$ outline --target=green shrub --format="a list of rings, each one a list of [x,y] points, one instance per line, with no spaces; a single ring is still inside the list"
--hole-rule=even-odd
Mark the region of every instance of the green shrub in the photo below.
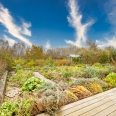
[[[45,65],[52,66],[54,65],[54,60],[53,59],[49,57],[46,61],[45,64]]]
[[[0,116],[31,116],[31,105],[33,101],[32,99],[28,99],[26,100],[18,101],[10,102],[8,101],[4,102],[0,108]]]
[[[116,85],[116,73],[112,73],[114,72],[110,73],[109,72],[109,76],[108,74],[107,76],[104,80],[109,83],[111,87],[115,87]]]
[[[39,84],[42,84],[44,82],[42,81],[38,78],[34,77],[32,77],[27,80],[26,81],[23,85],[22,88],[23,92],[24,91],[30,92],[38,88]]]
[[[100,74],[99,70],[98,70],[93,67],[88,66],[83,70],[84,74],[83,76],[87,78],[91,78],[98,77],[99,73]]]
[[[69,72],[63,72],[62,74],[63,78],[69,78],[73,75]]]
[[[91,66],[98,68],[102,68],[102,64],[100,63],[95,63]]]
[[[99,62],[102,63],[108,63],[109,62],[109,58],[107,53],[104,51],[100,53],[100,58]]]
[[[70,84],[70,86],[75,85],[85,85],[83,86],[88,87],[88,83],[93,83],[94,82],[100,85],[100,86],[104,88],[108,87],[107,83],[98,78],[79,78],[77,79]]]
[[[11,80],[11,77],[9,81],[14,82],[15,82],[16,86],[18,87],[22,87],[22,86],[27,79],[33,76],[33,73],[30,71],[25,71],[21,69],[22,70],[17,70],[16,74]]]
[[[74,63],[78,63],[79,62],[79,58],[74,58],[72,59]]]

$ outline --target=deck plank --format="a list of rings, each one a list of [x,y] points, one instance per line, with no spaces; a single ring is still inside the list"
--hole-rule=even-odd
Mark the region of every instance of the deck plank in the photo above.
[[[103,108],[104,108],[113,104],[115,100],[115,104],[116,102],[116,94],[114,97],[112,97],[112,103],[110,98],[108,98],[104,99],[99,102],[97,102],[93,104],[91,104],[91,105],[75,111],[72,110],[74,109],[70,109],[70,114],[66,114],[66,115],[71,116],[92,116],[96,114],[96,112],[97,112]],[[92,112],[92,109],[96,109],[94,110]]]
[[[116,116],[116,109],[115,111],[111,113],[108,115],[106,116]]]
[[[116,110],[116,103],[114,103],[114,104],[109,107],[108,107],[104,110],[100,112],[93,116],[101,116],[105,115],[106,116],[110,114]],[[116,116],[116,112],[115,111],[115,116]]]

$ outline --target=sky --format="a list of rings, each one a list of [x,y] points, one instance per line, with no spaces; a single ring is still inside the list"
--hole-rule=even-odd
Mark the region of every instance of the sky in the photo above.
[[[58,47],[67,47],[73,45],[79,47],[86,47],[86,44],[88,40],[92,40],[97,44],[99,48],[103,48],[105,47],[112,46],[116,47],[116,0],[0,0],[0,39],[3,39],[8,41],[11,46],[16,42],[24,42],[27,46],[32,46],[32,44],[45,47],[46,49]]]

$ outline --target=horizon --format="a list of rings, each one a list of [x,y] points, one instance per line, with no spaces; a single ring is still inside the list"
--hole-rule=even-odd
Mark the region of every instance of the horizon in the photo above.
[[[116,24],[115,20],[116,16],[116,1],[112,0],[108,0],[107,2],[104,0],[101,1],[97,0],[86,0],[88,1],[80,0],[59,0],[53,1],[55,0],[50,0],[50,2],[47,0],[36,0],[32,1],[24,0],[0,0],[0,38],[8,41],[11,46],[16,42],[20,41],[25,43],[25,44],[30,46],[33,44],[38,46],[42,46],[47,49],[51,48],[62,47],[67,47],[71,45],[79,47],[85,47],[88,40],[91,40],[95,42],[99,48],[102,48],[110,46],[116,47]]]

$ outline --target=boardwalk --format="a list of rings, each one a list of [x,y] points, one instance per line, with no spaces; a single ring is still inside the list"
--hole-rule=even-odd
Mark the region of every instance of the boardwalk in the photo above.
[[[116,88],[109,90],[105,92],[95,95],[79,101],[72,103],[62,107],[61,108],[58,112],[57,110],[57,116],[116,116]],[[50,115],[41,114],[39,115],[37,116],[48,116]]]

